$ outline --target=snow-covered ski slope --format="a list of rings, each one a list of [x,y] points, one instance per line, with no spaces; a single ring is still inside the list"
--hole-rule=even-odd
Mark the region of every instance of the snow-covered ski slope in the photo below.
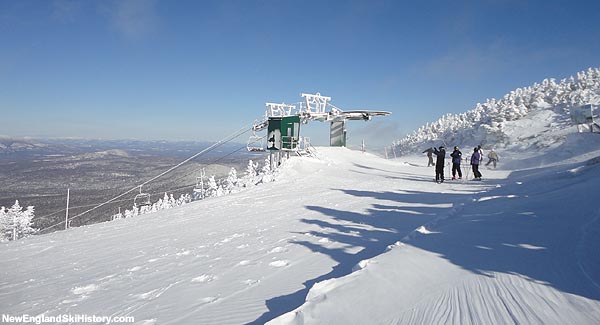
[[[280,317],[268,324],[600,324],[600,193],[598,189],[600,178],[600,135],[576,134],[568,137],[564,145],[537,158],[541,160],[552,160],[554,164],[513,171],[508,174],[498,171],[482,170],[489,177],[477,188],[449,182],[431,187],[420,183],[416,189],[402,179],[396,196],[387,197],[391,202],[385,205],[398,210],[398,217],[406,217],[406,210],[398,207],[398,203],[412,202],[445,203],[453,206],[448,210],[430,206],[420,213],[436,215],[431,221],[402,239],[387,252],[360,263],[360,270],[340,279],[332,279],[318,283],[311,289],[305,303],[297,309]]]
[[[303,324],[436,324],[443,323],[466,324],[544,323],[549,324],[600,324],[600,193],[600,134],[569,134],[565,142],[535,159],[502,158],[498,170],[482,169],[484,181],[449,181],[437,185],[424,156],[388,160],[342,148],[318,148],[318,158],[294,157],[283,166],[275,181],[231,195],[199,201],[181,207],[128,219],[71,229],[0,245],[0,313],[12,315],[67,314],[110,316],[133,316],[138,324]],[[511,156],[501,151],[501,157]]]

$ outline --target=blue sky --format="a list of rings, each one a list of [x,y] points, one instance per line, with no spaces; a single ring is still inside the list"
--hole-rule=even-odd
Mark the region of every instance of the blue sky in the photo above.
[[[332,97],[332,103],[343,109],[391,110],[392,116],[368,122],[349,122],[349,141],[356,143],[364,137],[370,143],[389,144],[403,135],[447,113],[459,113],[474,108],[475,104],[549,77],[562,79],[587,68],[600,66],[600,1],[532,1],[492,0],[470,1],[297,1],[276,0],[204,1],[144,1],[140,0],[100,1],[56,1],[0,0],[0,134],[12,136],[74,137],[116,139],[218,140],[263,115],[266,102],[297,102],[302,92],[319,93]],[[315,122],[305,132],[318,143],[327,137],[328,125]]]

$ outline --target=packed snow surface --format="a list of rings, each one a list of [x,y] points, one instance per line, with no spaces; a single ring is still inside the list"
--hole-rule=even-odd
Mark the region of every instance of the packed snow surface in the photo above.
[[[0,314],[35,315],[83,314],[105,316],[133,316],[139,324],[390,324],[471,324],[541,323],[552,324],[600,324],[600,215],[598,186],[600,179],[600,134],[571,134],[561,146],[522,161],[501,150],[498,170],[482,168],[483,181],[449,180],[439,185],[433,182],[434,172],[423,155],[389,160],[342,148],[318,148],[317,157],[294,157],[284,163],[274,181],[235,194],[199,201],[175,209],[30,238],[0,245]]]

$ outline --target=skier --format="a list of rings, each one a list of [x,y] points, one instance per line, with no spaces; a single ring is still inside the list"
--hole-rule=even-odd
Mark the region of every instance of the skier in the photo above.
[[[427,153],[428,161],[428,167],[431,166],[435,166],[435,163],[433,161],[433,154],[434,150],[432,148],[428,148],[422,153]]]
[[[440,146],[438,151],[435,147],[433,153],[437,156],[436,163],[436,179],[435,179],[437,183],[443,183],[444,179],[444,168],[446,151],[444,146]]]
[[[452,180],[456,180],[456,172],[458,172],[459,179],[462,179],[462,175],[461,168],[460,163],[461,165],[462,154],[458,146],[454,146],[454,150],[450,155],[452,158]]]
[[[478,145],[477,148],[480,155],[479,164],[480,166],[483,162],[484,158],[484,156],[481,145]]]
[[[492,149],[488,155],[489,160],[486,164],[487,167],[490,163],[493,163],[494,170],[496,167],[496,165],[499,160],[499,158],[496,152]]]
[[[482,175],[479,171],[479,167],[481,160],[481,156],[480,149],[479,147],[475,147],[473,153],[471,157],[471,161],[470,161],[472,168],[475,180],[481,180]]]

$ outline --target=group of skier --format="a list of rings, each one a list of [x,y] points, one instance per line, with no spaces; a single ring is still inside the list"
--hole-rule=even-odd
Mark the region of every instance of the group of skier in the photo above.
[[[428,166],[435,166],[435,173],[436,171],[435,181],[439,183],[444,182],[444,174],[446,151],[444,146],[440,146],[439,148],[429,148],[422,152],[427,154],[429,159]],[[470,159],[470,163],[475,180],[481,180],[482,175],[479,168],[483,161],[483,151],[480,145],[473,149],[473,152]],[[460,151],[458,146],[454,146],[453,151],[450,155],[452,159],[452,180],[456,180],[458,174],[458,179],[462,179],[461,163],[462,159],[462,152]],[[486,165],[487,166],[492,162],[495,169],[498,159],[498,154],[492,149],[488,155],[489,160]],[[433,161],[433,155],[437,156],[435,164]]]

